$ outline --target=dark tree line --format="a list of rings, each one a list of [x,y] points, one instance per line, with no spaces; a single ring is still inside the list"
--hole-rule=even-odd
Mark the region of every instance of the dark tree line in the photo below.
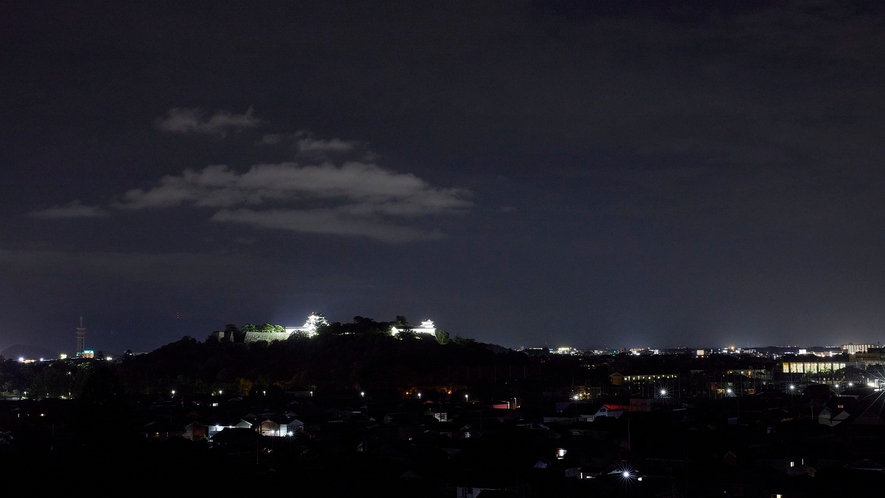
[[[501,361],[513,362],[514,357],[503,359],[476,341],[456,337],[450,340],[445,331],[435,337],[401,333],[394,337],[389,333],[392,325],[401,330],[409,330],[408,320],[400,316],[389,323],[358,316],[350,323],[333,322],[319,327],[314,338],[296,334],[283,341],[245,343],[236,337],[243,332],[234,325],[228,325],[221,337],[229,337],[233,340],[219,340],[219,334],[213,334],[203,343],[188,337],[162,347],[149,354],[125,359],[117,366],[121,381],[128,392],[168,394],[173,389],[182,394],[218,392],[246,395],[257,390],[313,390],[318,389],[341,390],[366,389],[395,393],[417,388],[444,388],[451,383],[450,374],[453,366],[474,365],[491,365]],[[517,361],[528,361],[522,354]]]
[[[181,395],[223,393],[231,395],[248,395],[255,392],[270,393],[296,390],[370,390],[375,394],[387,393],[400,397],[406,392],[452,391],[463,387],[465,372],[476,371],[477,366],[516,365],[527,363],[529,358],[520,353],[495,353],[485,345],[440,331],[436,336],[402,333],[392,336],[389,329],[409,330],[408,320],[401,316],[391,321],[380,321],[358,316],[350,323],[334,322],[320,327],[314,337],[295,334],[284,340],[245,343],[242,339],[243,331],[230,323],[221,334],[212,334],[204,343],[188,336],[143,355],[126,354],[116,362],[92,360],[64,360],[26,364],[8,360],[0,362],[0,387],[6,393],[23,394],[33,399],[70,397],[76,399],[83,396],[85,387],[100,367],[102,375],[113,377],[123,393],[133,399],[149,395],[167,396],[174,390]]]

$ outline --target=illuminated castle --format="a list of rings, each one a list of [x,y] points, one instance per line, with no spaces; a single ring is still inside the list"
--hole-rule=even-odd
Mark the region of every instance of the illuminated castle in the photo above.
[[[391,327],[391,333],[395,336],[400,333],[404,331],[410,331],[416,334],[425,334],[433,336],[437,335],[436,334],[436,329],[433,321],[428,319],[422,322],[419,327],[411,327],[400,329],[396,327]]]
[[[262,341],[272,342],[273,341],[286,340],[294,334],[302,334],[308,338],[316,336],[318,327],[329,324],[323,314],[319,313],[311,313],[307,318],[306,322],[301,327],[293,327],[267,326],[266,330],[246,330],[243,341],[247,343]],[[398,328],[395,326],[391,327],[390,332],[394,336],[404,332],[410,332],[416,334],[430,335],[435,337],[437,328],[432,320],[424,320],[418,327],[406,327]],[[225,340],[224,331],[215,333],[220,340]]]
[[[316,335],[317,328],[322,325],[328,325],[327,321],[323,315],[319,313],[311,313],[308,317],[304,325],[297,327],[286,327],[274,326],[266,330],[251,330],[245,331],[243,342],[249,343],[261,341],[271,342],[287,339],[296,333],[303,333],[308,337],[312,337]],[[219,339],[223,339],[225,332],[218,332]]]
[[[314,312],[309,315],[305,324],[300,327],[286,327],[285,330],[287,337],[295,333],[300,332],[305,334],[309,337],[312,337],[316,335],[317,328],[322,325],[328,325],[328,322],[323,314]]]

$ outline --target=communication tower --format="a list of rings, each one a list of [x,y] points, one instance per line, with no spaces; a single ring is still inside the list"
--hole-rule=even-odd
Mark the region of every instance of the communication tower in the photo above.
[[[81,315],[80,320],[80,326],[76,329],[77,349],[77,354],[78,356],[82,354],[85,348],[85,343],[86,329],[83,325],[83,318]]]

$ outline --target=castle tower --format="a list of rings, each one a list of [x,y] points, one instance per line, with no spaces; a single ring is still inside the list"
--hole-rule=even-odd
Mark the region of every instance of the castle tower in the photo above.
[[[83,352],[85,348],[85,340],[86,330],[83,324],[83,318],[81,315],[80,320],[80,326],[76,329],[77,349],[77,355],[80,356]]]

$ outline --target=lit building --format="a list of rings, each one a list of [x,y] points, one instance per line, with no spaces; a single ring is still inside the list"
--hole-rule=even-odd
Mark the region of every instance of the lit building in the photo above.
[[[550,351],[553,354],[563,355],[567,355],[572,356],[580,354],[578,350],[572,347],[560,347]]]
[[[311,313],[304,324],[299,327],[287,327],[275,326],[270,330],[252,330],[244,331],[243,342],[250,343],[262,341],[269,342],[278,341],[287,339],[296,333],[304,334],[308,337],[312,337],[316,335],[318,327],[329,324],[323,315],[319,313]],[[221,341],[233,340],[227,331],[218,331],[213,334]]]
[[[860,353],[866,352],[870,349],[875,348],[875,346],[870,344],[853,344],[849,343],[841,346],[842,352],[851,355],[861,352]]]
[[[319,326],[328,325],[328,322],[323,314],[314,312],[309,315],[305,323],[299,327],[286,327],[285,330],[287,337],[295,333],[303,333],[310,337],[315,336]]]
[[[395,336],[400,333],[406,330],[410,331],[416,334],[424,334],[434,336],[436,335],[436,329],[433,320],[424,320],[419,327],[412,327],[400,329],[395,326],[391,327],[391,333]]]
[[[783,373],[788,374],[814,374],[831,373],[847,367],[847,361],[818,361],[811,359],[799,359],[795,360],[787,360],[783,362]]]
[[[644,374],[624,375],[622,376],[623,382],[632,383],[643,383],[654,382],[652,383],[677,379],[680,375],[672,373],[666,374],[657,373],[655,374]]]

